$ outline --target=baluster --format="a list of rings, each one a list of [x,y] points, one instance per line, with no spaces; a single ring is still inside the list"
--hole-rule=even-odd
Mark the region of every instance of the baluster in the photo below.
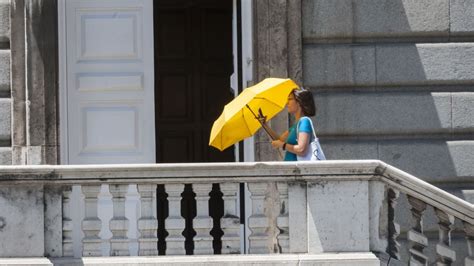
[[[456,254],[454,250],[450,248],[451,246],[451,233],[453,226],[455,217],[440,210],[435,208],[435,213],[438,218],[439,222],[438,221],[439,227],[439,243],[436,245],[437,259],[436,261],[437,265],[451,265],[456,259]]]
[[[62,248],[63,252],[63,257],[74,257],[73,250],[73,242],[72,238],[73,230],[73,225],[71,217],[71,205],[70,198],[72,190],[72,186],[65,186],[62,195],[62,216],[63,246]]]
[[[185,255],[185,238],[182,234],[185,228],[185,219],[181,215],[181,194],[184,189],[184,184],[168,184],[164,186],[168,195],[169,209],[169,215],[165,222],[165,227],[169,234],[166,240],[166,255]]]
[[[125,216],[125,196],[128,190],[129,185],[109,185],[109,190],[112,195],[113,209],[113,216],[109,223],[109,227],[111,232],[113,236],[110,240],[110,256],[128,256],[130,255],[128,246],[129,242],[127,235],[129,224],[128,220]]]
[[[158,222],[155,214],[156,210],[154,203],[156,202],[156,192],[157,186],[153,184],[148,184],[144,185],[137,185],[137,188],[140,195],[141,207],[141,216],[139,220],[137,225],[140,235],[138,240],[139,244],[139,250],[138,252],[139,256],[154,256],[158,255],[158,245],[157,247],[158,240],[157,236]]]
[[[264,205],[265,193],[267,189],[268,185],[267,183],[248,183],[248,187],[251,194],[252,206],[252,215],[249,217],[248,222],[251,233],[249,237],[249,254],[263,254],[270,253],[271,249],[268,247],[269,235],[268,231],[269,223],[268,219],[264,213]]]
[[[83,245],[83,256],[101,256],[101,251],[100,247],[101,243],[101,239],[99,237],[99,233],[101,229],[101,221],[97,215],[97,209],[98,195],[100,191],[100,185],[83,185],[82,188],[82,192],[85,197],[85,217],[82,223],[82,229],[84,233],[84,237],[82,241]]]
[[[395,222],[395,210],[400,193],[399,191],[392,188],[389,188],[387,192],[388,210],[388,246],[386,252],[392,257],[400,261],[400,255],[399,253],[400,243],[396,240],[400,233],[400,225]]]
[[[213,221],[209,214],[209,194],[212,189],[212,184],[193,184],[193,190],[196,195],[196,216],[193,220],[193,228],[197,234],[194,238],[194,254],[198,255],[201,254],[213,254],[213,246],[212,244],[213,238],[210,234],[213,226]]]
[[[288,206],[289,208],[288,201],[288,183],[278,182],[277,185],[280,197],[280,210],[279,215],[277,218],[277,226],[280,232],[277,237],[278,241],[278,245],[279,245],[282,253],[289,253],[289,223]]]
[[[465,264],[463,265],[474,265],[474,225],[466,222],[463,222],[464,228],[464,230],[466,234],[467,245],[468,251],[468,257],[465,258]]]
[[[222,197],[224,202],[224,214],[221,220],[221,227],[224,233],[221,239],[222,241],[222,254],[240,254],[240,221],[239,217],[240,211],[237,207],[237,192],[239,187],[238,183],[220,183],[220,189],[223,195]]]
[[[410,265],[427,265],[428,260],[426,255],[423,254],[423,249],[428,246],[428,239],[423,233],[422,215],[424,210],[426,209],[426,203],[420,200],[408,195],[407,197],[409,202],[411,206],[411,211],[412,215],[415,220],[415,223],[412,229],[408,231],[408,238],[410,249],[409,248],[410,258]]]

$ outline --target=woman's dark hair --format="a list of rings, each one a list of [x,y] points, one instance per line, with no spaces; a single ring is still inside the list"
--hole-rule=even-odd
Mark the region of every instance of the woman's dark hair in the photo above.
[[[312,95],[311,91],[308,90],[301,87],[302,88],[295,89],[291,92],[294,96],[296,101],[298,102],[302,109],[304,115],[307,116],[314,116],[316,113],[316,107],[314,101],[313,95]]]

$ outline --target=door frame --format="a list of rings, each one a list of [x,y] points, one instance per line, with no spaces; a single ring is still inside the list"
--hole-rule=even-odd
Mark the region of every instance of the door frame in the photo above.
[[[59,164],[61,165],[65,165],[69,164],[68,154],[69,150],[68,125],[68,117],[67,73],[67,44],[66,40],[67,36],[66,27],[66,0],[57,0],[58,8],[58,77],[59,121],[59,138],[60,148],[59,155],[60,153]]]

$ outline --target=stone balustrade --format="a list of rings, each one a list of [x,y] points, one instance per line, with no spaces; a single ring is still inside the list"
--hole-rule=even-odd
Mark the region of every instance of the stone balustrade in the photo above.
[[[474,264],[474,209],[473,205],[380,161],[327,161],[323,162],[286,163],[282,162],[190,164],[53,166],[0,166],[0,257],[46,256],[65,259],[75,257],[180,255],[189,254],[270,254],[274,253],[311,254],[338,252],[374,252],[382,262],[388,258],[415,265],[449,265],[461,261],[468,266]],[[407,195],[413,218],[413,227],[407,234],[409,255],[405,258],[400,255],[400,245],[396,238],[400,233],[395,210],[400,194]],[[430,257],[425,251],[429,241],[423,231],[423,214],[428,207],[434,209],[439,222],[439,241],[436,245],[436,257]],[[462,222],[467,243],[468,256],[459,258],[451,244],[451,234],[456,219]],[[239,188],[242,183],[248,187],[251,212],[246,214],[247,233],[241,234]],[[99,195],[105,186],[112,206],[110,220],[101,220]],[[222,209],[220,217],[211,217],[210,203],[213,184],[218,184]],[[73,186],[80,187],[81,200],[83,205],[82,221],[75,220],[74,215],[82,211],[74,205],[71,195]],[[126,214],[131,189],[137,192],[138,200],[134,208],[138,217],[130,218]],[[183,206],[186,183],[191,185],[194,206]],[[157,201],[159,185],[164,185],[165,200]],[[48,202],[55,198],[62,200],[54,205],[63,207],[52,209]],[[157,218],[158,208],[165,208],[166,217]],[[159,250],[158,240],[163,238],[166,244],[164,250]],[[80,223],[80,232],[74,232],[73,223]],[[104,225],[111,237],[104,238]],[[79,255],[73,250],[75,245],[81,248]],[[137,237],[131,237],[131,231],[137,231]],[[220,236],[212,231],[221,231]],[[183,215],[185,208],[189,214]]]

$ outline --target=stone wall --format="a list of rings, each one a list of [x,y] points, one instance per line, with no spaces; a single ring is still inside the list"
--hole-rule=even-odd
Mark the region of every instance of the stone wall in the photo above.
[[[303,21],[303,73],[304,85],[315,92],[318,111],[315,121],[327,155],[331,159],[380,159],[431,182],[467,181],[474,176],[474,138],[474,65],[474,2],[465,0],[304,0],[302,5]]]
[[[474,176],[474,28],[474,2],[469,0],[302,0],[303,78],[305,87],[314,90],[318,113],[314,121],[326,155],[330,159],[379,159],[468,200],[464,195],[474,188],[472,180]],[[437,241],[436,222],[433,213],[428,213],[427,221],[430,238],[430,251]],[[398,216],[402,227],[401,239],[411,223],[410,212],[400,212]],[[400,205],[407,206],[402,200]],[[460,254],[467,252],[461,249]]]
[[[0,0],[0,164],[11,164],[12,160],[11,155],[11,97],[10,74],[10,0]]]

